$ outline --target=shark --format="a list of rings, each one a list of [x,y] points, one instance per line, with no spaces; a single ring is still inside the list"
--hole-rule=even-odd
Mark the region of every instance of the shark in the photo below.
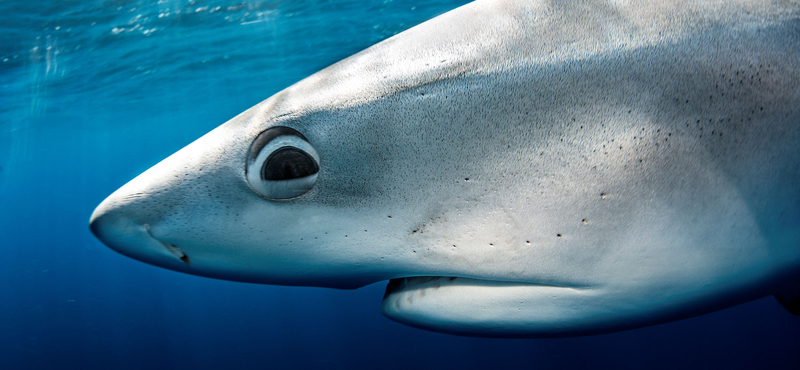
[[[127,183],[102,202],[90,217],[90,231],[109,248],[139,261],[188,274],[253,283],[352,289],[389,280],[380,310],[392,320],[423,329],[460,335],[495,337],[551,337],[598,334],[641,327],[696,316],[773,295],[793,314],[800,314],[800,1],[684,0],[653,1],[593,0],[479,0],[444,14],[383,41],[310,76],[236,116]]]

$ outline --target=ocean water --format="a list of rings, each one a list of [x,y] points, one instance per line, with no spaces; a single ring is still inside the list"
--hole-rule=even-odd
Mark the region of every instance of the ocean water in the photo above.
[[[573,338],[520,340],[469,338],[426,332],[384,319],[379,310],[385,282],[350,291],[313,288],[267,286],[214,280],[168,271],[124,257],[103,246],[88,230],[88,218],[96,205],[128,180],[233,116],[308,75],[366,47],[460,5],[466,1],[292,1],[270,0],[226,1],[76,1],[39,1],[3,0],[0,7],[0,369],[502,369],[641,368],[800,369],[800,322],[769,297],[700,317],[619,333]]]

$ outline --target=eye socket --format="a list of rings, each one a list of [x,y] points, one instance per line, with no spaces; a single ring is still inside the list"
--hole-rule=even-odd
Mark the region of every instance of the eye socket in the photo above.
[[[254,191],[263,196],[270,199],[289,199],[302,195],[311,189],[316,181],[319,170],[319,155],[304,136],[297,131],[287,127],[277,126],[268,129],[258,135],[251,145],[246,166],[246,177],[249,184]]]

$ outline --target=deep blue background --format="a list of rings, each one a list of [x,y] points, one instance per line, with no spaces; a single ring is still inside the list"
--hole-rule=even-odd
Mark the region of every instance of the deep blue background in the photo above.
[[[702,317],[615,334],[565,339],[517,340],[466,338],[426,332],[396,324],[379,314],[384,282],[353,291],[265,286],[211,280],[156,268],[124,257],[104,247],[88,232],[87,221],[94,207],[110,193],[142,171],[238,113],[308,75],[389,36],[460,5],[465,1],[170,1],[7,1],[0,2],[0,369],[149,369],[364,368],[371,369],[526,368],[747,368],[800,369],[800,318],[791,316],[770,297]]]

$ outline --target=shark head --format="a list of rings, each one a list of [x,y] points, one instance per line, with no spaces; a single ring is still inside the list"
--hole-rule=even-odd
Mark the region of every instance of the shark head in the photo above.
[[[458,334],[496,336],[551,336],[600,333],[653,324],[716,310],[770,294],[800,267],[800,186],[800,137],[799,48],[791,12],[742,5],[692,9],[631,9],[599,2],[591,7],[542,8],[539,2],[483,2],[470,4],[389,39],[305,79],[244,112],[140,175],[104,200],[91,215],[90,229],[105,244],[128,257],[180,272],[234,281],[350,289],[390,279],[381,309],[390,318],[416,327]],[[625,34],[626,44],[612,36]],[[775,13],[766,22],[763,12]]]

